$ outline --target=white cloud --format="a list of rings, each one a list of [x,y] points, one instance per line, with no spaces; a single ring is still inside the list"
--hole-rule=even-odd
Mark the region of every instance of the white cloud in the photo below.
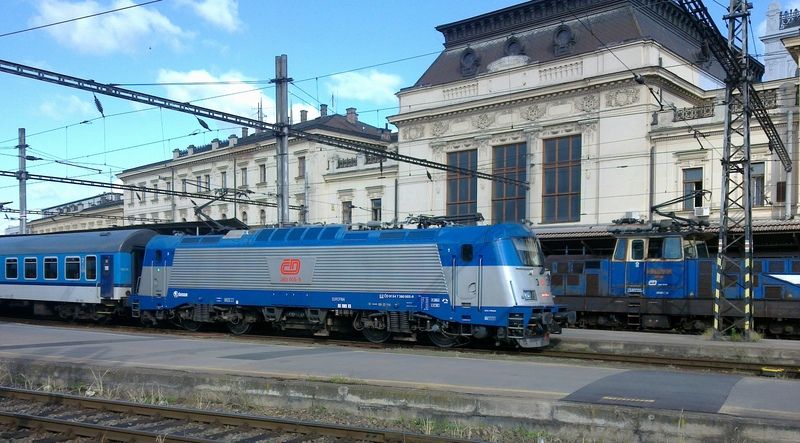
[[[92,101],[83,100],[74,95],[56,95],[38,105],[38,112],[44,116],[57,120],[74,119],[79,119],[86,116],[94,116],[93,113],[99,115]]]
[[[263,90],[257,90],[258,86],[244,83],[242,81],[252,80],[235,71],[216,76],[205,70],[195,70],[184,72],[162,69],[158,75],[157,81],[161,83],[185,83],[190,82],[199,84],[191,84],[165,85],[167,97],[180,102],[191,102],[195,105],[246,117],[255,118],[259,101],[263,103],[265,121],[274,122],[275,110],[274,100],[263,94]],[[207,97],[218,97],[209,100],[195,101]],[[217,82],[231,82],[223,84],[201,84]],[[208,122],[214,130],[213,122]]]
[[[239,28],[240,20],[238,13],[238,0],[181,0],[180,3],[185,6],[190,7],[200,17],[213,25],[218,26],[229,32],[234,32]]]
[[[380,72],[376,70],[371,70],[367,73],[351,72],[334,75],[327,84],[330,93],[334,94],[338,100],[343,99],[348,99],[371,102],[378,104],[392,103],[396,102],[395,92],[398,91],[402,84],[402,80],[399,76]]]
[[[145,6],[132,8],[100,16],[83,19],[45,28],[46,31],[62,45],[87,54],[103,55],[118,52],[135,53],[137,49],[165,43],[175,49],[183,48],[183,40],[192,37],[191,33],[184,31],[156,10]],[[41,0],[35,4],[39,14],[31,19],[31,26],[38,26],[134,5],[131,0],[116,0],[110,5],[102,5],[92,0],[73,2],[62,0]]]

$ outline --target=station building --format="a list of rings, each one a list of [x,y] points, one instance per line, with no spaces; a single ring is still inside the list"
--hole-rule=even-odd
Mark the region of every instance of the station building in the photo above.
[[[672,2],[623,0],[536,0],[437,27],[444,39],[444,49],[416,83],[398,92],[399,112],[388,120],[398,128],[396,134],[360,122],[353,107],[345,115],[329,114],[323,104],[318,118],[308,119],[305,113],[293,128],[358,141],[377,143],[402,154],[529,182],[526,188],[358,154],[300,139],[290,139],[290,221],[312,223],[401,222],[411,214],[456,215],[481,212],[488,223],[528,220],[537,225],[560,226],[609,223],[618,219],[643,220],[649,217],[650,207],[700,189],[711,190],[710,196],[679,202],[665,209],[683,217],[719,217],[725,74],[687,18]],[[276,144],[271,132],[242,133],[207,145],[174,150],[172,159],[126,170],[118,176],[126,184],[216,195],[222,189],[244,192],[253,203],[214,202],[203,210],[210,218],[236,218],[252,226],[276,223]],[[794,162],[798,159],[797,63],[787,50],[800,33],[798,11],[782,11],[774,1],[767,14],[764,78],[756,87]],[[797,211],[797,169],[788,175],[768,148],[766,137],[753,119],[751,142],[753,213],[754,220],[792,219]],[[198,220],[193,208],[206,202],[143,192],[128,192],[124,197],[124,214],[180,222]]]

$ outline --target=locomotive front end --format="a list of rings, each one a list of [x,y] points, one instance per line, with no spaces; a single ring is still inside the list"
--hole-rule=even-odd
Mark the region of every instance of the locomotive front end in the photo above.
[[[551,293],[549,272],[546,268],[542,251],[538,240],[531,231],[530,235],[512,237],[501,241],[502,256],[506,258],[505,266],[500,267],[502,280],[501,287],[505,286],[506,302],[510,307],[508,315],[508,324],[504,331],[498,331],[498,337],[515,340],[521,348],[537,348],[549,345],[549,333],[560,333],[563,326],[575,323],[575,313],[566,311],[566,307],[557,305]]]

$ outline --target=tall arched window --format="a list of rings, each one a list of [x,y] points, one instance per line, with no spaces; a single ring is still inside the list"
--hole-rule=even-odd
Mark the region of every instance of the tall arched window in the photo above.
[[[246,211],[242,211],[242,215],[241,220],[243,223],[247,224],[247,213]]]
[[[266,213],[264,209],[260,210],[260,224],[263,225],[261,226],[266,225]]]

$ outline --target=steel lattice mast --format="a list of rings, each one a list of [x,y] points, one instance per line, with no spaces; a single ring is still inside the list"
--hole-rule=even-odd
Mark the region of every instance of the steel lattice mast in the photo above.
[[[728,14],[723,18],[727,21],[728,31],[727,41],[722,38],[708,11],[700,0],[677,0],[676,3],[692,16],[696,28],[726,72],[724,135],[722,158],[722,174],[720,216],[716,285],[714,296],[714,336],[718,337],[734,328],[741,328],[747,338],[752,330],[753,258],[750,141],[750,119],[754,114],[769,140],[769,148],[778,155],[787,173],[792,169],[791,160],[768,114],[752,84],[756,73],[748,50],[750,3],[744,0],[730,0]],[[741,306],[728,301],[728,296],[737,297],[741,290],[742,298]]]

